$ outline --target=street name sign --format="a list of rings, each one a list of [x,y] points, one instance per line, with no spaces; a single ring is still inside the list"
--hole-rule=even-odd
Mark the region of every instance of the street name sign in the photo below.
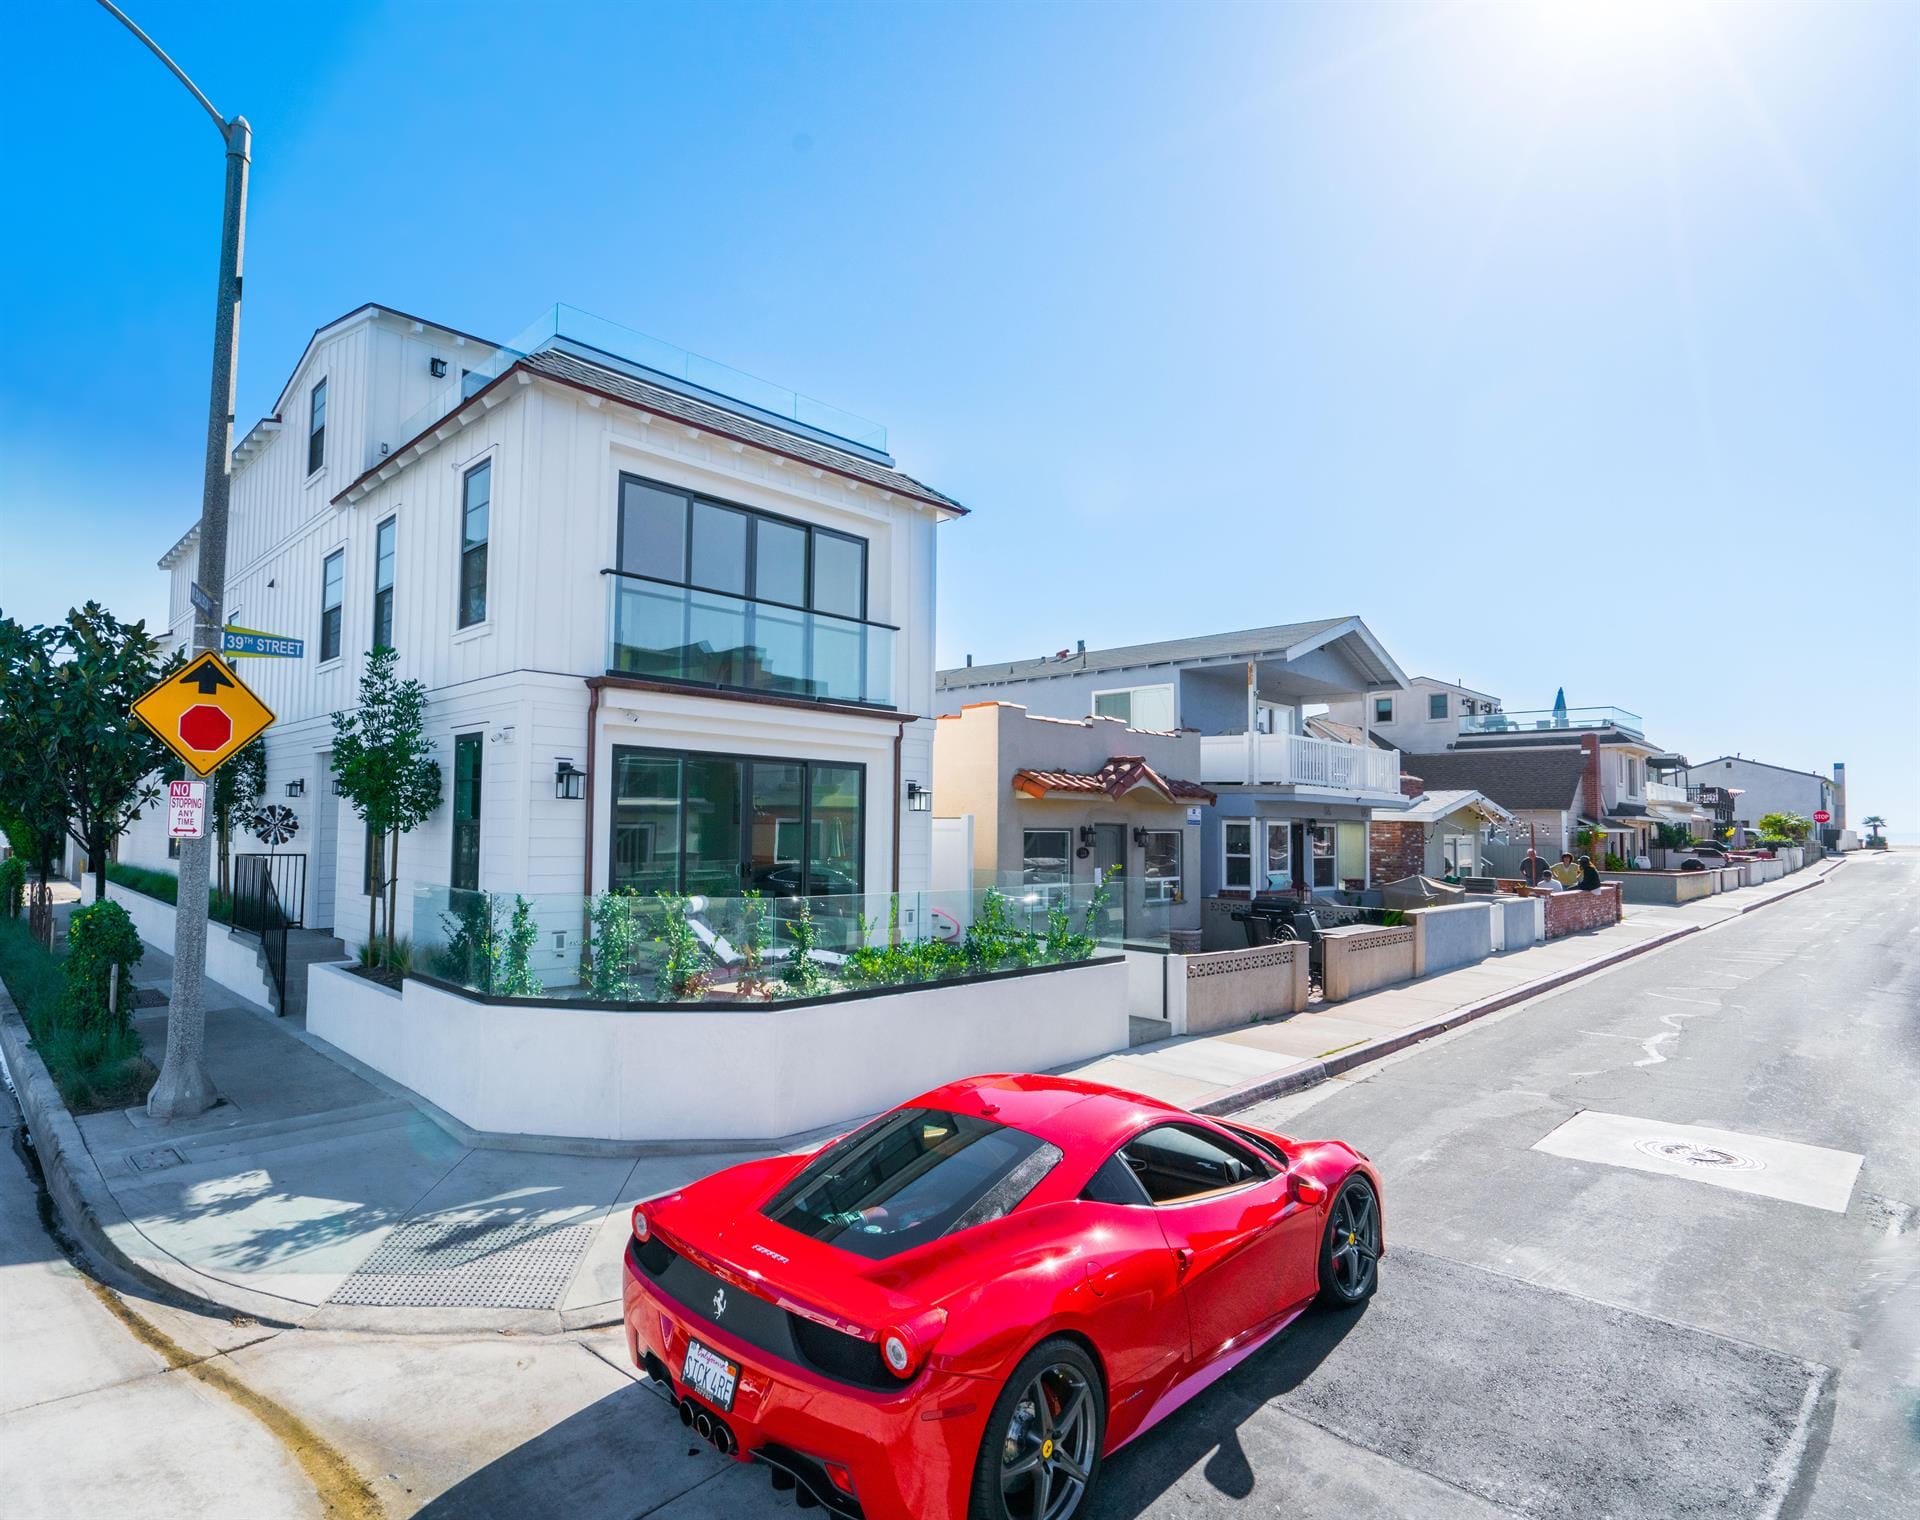
[[[271,657],[302,658],[304,654],[304,640],[271,634],[262,631],[229,626],[222,630],[221,652],[230,657]]]
[[[198,585],[197,581],[190,581],[189,595],[191,603],[202,615],[211,618],[215,616],[215,605],[211,597]]]
[[[193,771],[204,778],[273,723],[275,715],[246,687],[220,657],[210,652],[195,657],[184,669],[162,680],[133,704],[132,711]]]
[[[202,781],[176,781],[168,783],[168,834],[170,838],[199,838],[205,836],[206,800],[206,783]]]

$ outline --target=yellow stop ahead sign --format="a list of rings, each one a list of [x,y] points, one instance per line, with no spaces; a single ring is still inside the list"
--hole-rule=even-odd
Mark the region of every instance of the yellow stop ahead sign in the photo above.
[[[192,770],[204,777],[275,722],[275,716],[218,655],[203,652],[180,671],[162,680],[135,702],[131,711]]]

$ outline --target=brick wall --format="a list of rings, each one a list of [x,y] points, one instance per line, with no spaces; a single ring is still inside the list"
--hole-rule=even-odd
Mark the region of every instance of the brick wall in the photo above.
[[[1370,879],[1377,885],[1424,873],[1426,854],[1426,833],[1424,824],[1402,821],[1376,822],[1369,825]]]
[[[1410,798],[1418,798],[1424,794],[1425,782],[1419,777],[1402,772],[1399,779],[1399,787],[1401,794]]]
[[[1619,888],[1610,884],[1591,892],[1573,891],[1551,893],[1545,896],[1546,937],[1550,939],[1618,923],[1621,915]]]

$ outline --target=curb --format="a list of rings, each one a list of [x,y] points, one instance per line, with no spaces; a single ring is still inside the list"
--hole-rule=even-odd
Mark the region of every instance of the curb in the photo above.
[[[1828,867],[1816,878],[1743,907],[1720,923],[1686,925],[1599,959],[1507,990],[1354,1051],[1329,1056],[1294,1069],[1226,1090],[1191,1107],[1192,1112],[1216,1118],[1235,1113],[1257,1104],[1315,1087],[1331,1078],[1391,1056],[1436,1036],[1686,938],[1714,928],[1824,884],[1833,867]]]
[[[177,1306],[222,1319],[245,1315],[272,1329],[294,1328],[295,1322],[285,1318],[292,1304],[222,1283],[222,1290],[234,1298],[215,1299],[195,1284],[183,1282],[142,1262],[117,1243],[116,1234],[138,1233],[107,1186],[47,1068],[31,1042],[31,1034],[4,987],[0,985],[0,1053],[4,1055],[45,1185],[60,1223],[78,1250],[107,1277],[129,1279]],[[183,1266],[181,1271],[199,1279],[201,1275]]]

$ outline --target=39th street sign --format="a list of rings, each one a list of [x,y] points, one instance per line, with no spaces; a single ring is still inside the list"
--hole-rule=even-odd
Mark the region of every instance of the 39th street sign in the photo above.
[[[275,715],[242,683],[229,666],[214,653],[202,653],[179,672],[162,680],[134,703],[131,710],[189,767],[203,778],[271,725]]]
[[[276,635],[257,630],[229,626],[222,629],[221,653],[234,657],[265,657],[302,658],[304,654],[304,640]]]

